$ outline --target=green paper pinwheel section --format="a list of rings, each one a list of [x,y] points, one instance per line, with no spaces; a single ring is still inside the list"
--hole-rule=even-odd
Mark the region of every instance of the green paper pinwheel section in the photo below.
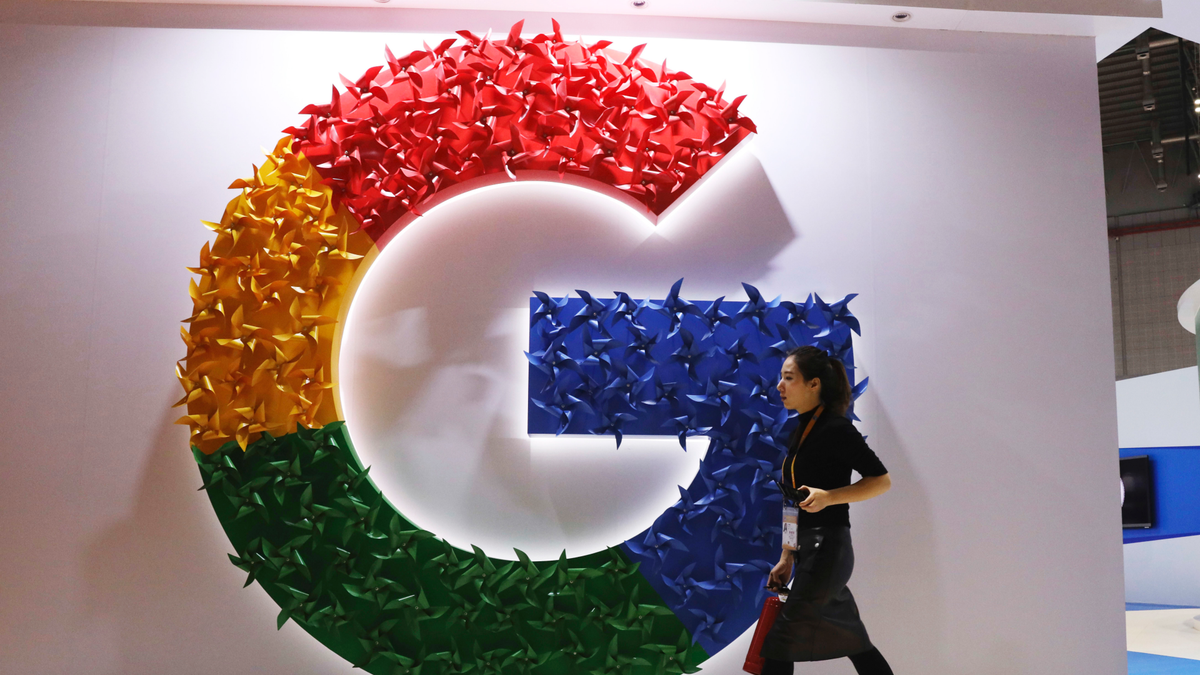
[[[462,551],[411,524],[386,501],[359,462],[342,422],[277,437],[265,434],[243,452],[235,441],[208,456],[194,449],[209,499],[237,554],[229,558],[280,605],[279,628],[290,619],[342,657],[373,675],[465,673],[523,675],[692,673],[708,656],[622,551],[615,547],[584,557],[537,563],[518,549],[516,561],[490,559],[482,550]]]

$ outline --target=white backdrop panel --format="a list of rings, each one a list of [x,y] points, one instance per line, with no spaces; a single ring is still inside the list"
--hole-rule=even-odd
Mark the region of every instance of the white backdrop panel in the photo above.
[[[1191,367],[1122,380],[1116,383],[1120,448],[1188,446],[1200,445],[1200,388],[1198,384],[1196,367]],[[1129,602],[1200,606],[1200,583],[1195,574],[1196,559],[1200,559],[1200,535],[1124,544],[1125,598]]]
[[[649,234],[564,204],[539,209],[504,192],[455,204],[413,225],[411,256],[430,255],[420,271],[398,276],[399,311],[431,306],[433,297],[470,309],[497,279],[496,311],[515,313],[528,290],[616,289],[653,294],[683,275],[691,298],[737,297],[740,280],[792,298],[863,293],[852,305],[865,327],[856,352],[872,384],[860,410],[862,427],[896,479],[891,494],[853,509],[859,566],[852,584],[873,637],[899,672],[988,675],[1124,672],[1119,505],[1111,485],[1117,469],[1109,290],[1093,43],[1082,39],[990,36],[979,40],[913,31],[896,48],[871,49],[870,34],[829,28],[848,47],[653,39],[646,54],[740,95],[763,134],[692,200]],[[186,273],[207,233],[197,221],[217,218],[231,194],[223,189],[280,136],[306,103],[327,99],[330,83],[380,62],[385,41],[398,53],[440,36],[237,31],[0,26],[0,224],[0,309],[3,313],[0,418],[8,432],[0,465],[0,645],[5,673],[350,673],[350,668],[291,624],[276,633],[271,602],[224,559],[228,545],[207,503],[174,410],[173,361],[183,354],[176,322],[190,313]],[[479,499],[523,530],[545,523],[547,543],[577,545],[629,513],[591,514],[588,522],[530,483],[537,452],[516,430],[517,413],[498,413],[481,431],[480,462],[457,461],[468,485],[491,485]],[[429,357],[439,363],[404,382],[416,392],[484,365],[514,400],[520,360],[495,348],[465,313],[432,319],[417,311],[403,330],[438,330],[456,349],[430,334]],[[653,486],[621,479],[622,467],[586,459],[611,491],[586,497],[619,501],[678,482],[680,466],[654,474]],[[740,671],[744,639],[713,660],[705,671],[729,675]],[[452,274],[455,250],[486,267],[476,276]],[[419,396],[408,395],[388,415],[419,420]],[[807,673],[850,673],[848,662],[807,666]],[[577,261],[560,257],[581,243],[595,249]],[[415,482],[442,480],[417,462]],[[477,411],[466,397],[453,403],[466,417]],[[506,350],[522,342],[512,334],[496,343]],[[513,237],[494,235],[507,218]]]

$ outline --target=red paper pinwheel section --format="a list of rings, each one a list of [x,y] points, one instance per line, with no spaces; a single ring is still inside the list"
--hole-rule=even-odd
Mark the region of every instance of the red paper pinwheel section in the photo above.
[[[302,126],[284,130],[331,186],[336,204],[345,206],[375,240],[406,214],[415,214],[439,192],[473,179],[493,175],[515,179],[517,172],[541,171],[588,178],[610,185],[643,205],[657,217],[756,128],[738,109],[744,96],[725,101],[722,91],[691,80],[689,75],[640,60],[641,45],[627,55],[610,50],[608,40],[590,44],[564,40],[556,21],[553,34],[522,39],[522,21],[501,41],[459,30],[465,44],[454,38],[398,58],[387,51],[387,66],[372,67],[355,82],[344,78],[345,93],[335,87],[329,105],[310,105],[301,112],[310,116]]]

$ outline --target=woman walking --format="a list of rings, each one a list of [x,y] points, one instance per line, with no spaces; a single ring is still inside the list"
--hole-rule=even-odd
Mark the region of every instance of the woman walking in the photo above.
[[[786,524],[781,559],[769,575],[769,588],[780,591],[795,574],[789,595],[766,637],[760,654],[766,661],[761,675],[787,675],[793,673],[794,663],[849,657],[859,675],[893,675],[889,664],[870,641],[847,583],[853,569],[854,555],[851,541],[848,503],[871,499],[889,490],[891,482],[886,469],[845,414],[851,402],[851,390],[843,364],[817,347],[802,347],[791,352],[784,362],[778,387],[784,407],[802,413],[782,468],[785,499],[785,521],[794,518],[796,527]],[[856,471],[863,477],[851,485],[851,471]]]

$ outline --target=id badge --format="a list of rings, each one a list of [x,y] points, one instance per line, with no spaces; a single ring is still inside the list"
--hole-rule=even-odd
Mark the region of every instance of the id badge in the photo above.
[[[782,533],[782,549],[792,551],[797,550],[798,542],[798,515],[799,511],[798,507],[792,506],[783,506]]]

